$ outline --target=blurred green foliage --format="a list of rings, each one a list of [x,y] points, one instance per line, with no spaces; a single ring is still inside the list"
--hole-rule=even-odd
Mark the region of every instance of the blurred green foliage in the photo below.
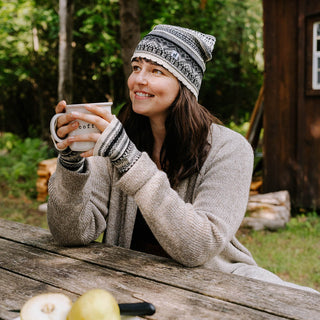
[[[231,120],[227,125],[229,128],[239,133],[244,136],[245,136],[248,130],[250,125],[249,121],[244,121],[240,123],[236,123],[235,121]]]
[[[263,80],[262,0],[184,0],[139,0],[141,36],[146,35],[155,24],[162,23],[174,24],[194,29],[214,35],[217,39],[212,61],[208,63],[199,98],[199,102],[205,106],[226,124],[231,120],[239,124],[248,112],[251,113]],[[48,124],[57,101],[59,28],[59,1],[49,0],[0,0],[0,132],[12,132],[22,137],[41,137],[49,141]],[[75,7],[73,21],[74,28],[73,41],[74,103],[101,101],[112,99],[116,106],[124,103],[126,86],[122,66],[120,40],[119,0],[103,0],[89,1],[79,0],[74,3]]]
[[[38,138],[28,138],[22,139],[11,133],[5,133],[0,135],[0,185],[2,192],[17,197],[23,193],[24,194],[31,198],[36,198],[36,188],[37,170],[39,162],[54,155],[50,151],[48,145]]]

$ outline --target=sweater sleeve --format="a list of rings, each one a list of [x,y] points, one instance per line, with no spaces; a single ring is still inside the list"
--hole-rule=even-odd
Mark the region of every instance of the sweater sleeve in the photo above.
[[[85,245],[96,239],[106,229],[106,218],[108,211],[107,207],[110,181],[108,170],[108,166],[109,160],[99,157],[93,157],[86,160],[84,172],[68,171],[58,160],[56,172],[50,177],[48,188],[49,193],[47,217],[49,228],[55,240],[62,245]]]
[[[192,201],[186,203],[176,191],[171,188],[166,174],[158,169],[145,152],[137,162],[119,181],[122,189],[133,196],[151,230],[165,251],[174,259],[184,265],[192,267],[202,265],[221,252],[232,239],[239,227],[246,211],[252,173],[253,159],[252,149],[248,142],[240,135],[226,128],[219,126],[215,126],[213,132],[213,141],[211,150],[194,184]]]

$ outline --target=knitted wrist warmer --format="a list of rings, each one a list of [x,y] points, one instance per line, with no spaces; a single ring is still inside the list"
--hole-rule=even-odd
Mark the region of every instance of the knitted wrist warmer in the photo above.
[[[69,170],[74,171],[80,172],[83,170],[85,161],[84,160],[80,155],[81,152],[73,151],[69,148],[71,147],[67,147],[64,149],[59,149],[57,145],[57,143],[52,135],[51,136],[55,148],[59,153],[59,160],[63,167],[64,167]]]
[[[68,147],[68,148],[58,152],[60,153],[59,160],[63,167],[64,167],[69,170],[74,171],[80,172],[82,171],[84,167],[85,159],[80,156],[81,152],[73,151]]]
[[[129,138],[127,134],[120,121],[114,116],[114,118],[102,134],[96,144],[93,153],[98,156],[109,157],[114,166],[117,168],[120,173],[124,173],[128,171],[140,157],[141,153],[134,144]]]

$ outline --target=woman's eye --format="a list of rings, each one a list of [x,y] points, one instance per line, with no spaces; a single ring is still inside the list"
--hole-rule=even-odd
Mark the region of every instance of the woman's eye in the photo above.
[[[153,72],[153,73],[161,75],[162,74],[164,73],[162,71],[158,69],[154,69]]]
[[[139,71],[140,69],[141,68],[137,65],[133,65],[132,68],[133,71]]]

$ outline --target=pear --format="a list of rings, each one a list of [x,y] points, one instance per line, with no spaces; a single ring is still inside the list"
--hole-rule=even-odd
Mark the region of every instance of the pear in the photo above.
[[[20,319],[23,320],[66,320],[66,317],[72,305],[72,302],[69,297],[61,293],[45,293],[33,297],[26,302],[23,306],[20,312]]]
[[[70,310],[67,316],[67,320],[120,320],[120,310],[117,302],[111,293],[103,289],[91,289],[78,298]]]

